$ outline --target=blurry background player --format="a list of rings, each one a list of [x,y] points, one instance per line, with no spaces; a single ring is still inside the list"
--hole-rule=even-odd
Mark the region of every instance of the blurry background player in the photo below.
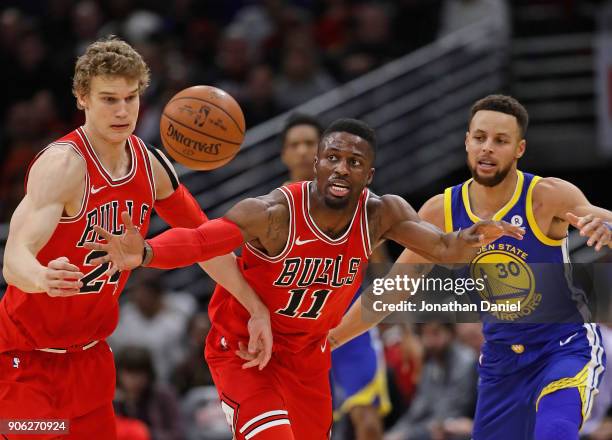
[[[125,211],[145,236],[153,207],[167,223],[174,226],[195,227],[208,219],[184,185],[179,184],[175,173],[168,161],[158,150],[146,147],[142,140],[132,135],[138,118],[140,99],[149,82],[149,70],[140,55],[124,41],[110,38],[93,42],[76,62],[72,89],[79,108],[85,111],[85,124],[43,149],[31,164],[26,181],[27,193],[13,214],[4,257],[3,274],[9,286],[0,303],[0,413],[3,418],[26,418],[69,419],[71,438],[116,438],[112,403],[115,380],[113,357],[105,340],[115,329],[118,317],[118,299],[129,275],[129,271],[107,274],[108,265],[97,265],[91,260],[101,254],[85,249],[84,244],[98,239],[93,226],[102,224],[117,235],[125,229],[119,222],[119,213]],[[252,333],[267,332],[267,346],[271,344],[268,311],[239,273],[234,255],[226,255],[203,266],[218,280],[226,284],[253,313]]]
[[[612,246],[611,212],[592,205],[578,188],[568,182],[555,178],[542,178],[517,170],[517,162],[525,153],[528,115],[524,107],[513,98],[501,95],[490,95],[476,102],[472,108],[465,140],[468,166],[474,178],[451,188],[427,201],[419,212],[420,216],[448,232],[468,227],[481,219],[506,220],[527,229],[523,241],[503,237],[495,241],[495,245],[505,245],[503,252],[498,246],[484,247],[472,264],[485,257],[495,264],[494,271],[486,274],[499,282],[511,279],[510,271],[531,274],[535,281],[524,292],[520,302],[526,316],[483,316],[485,341],[480,358],[478,396],[473,435],[474,440],[504,439],[547,440],[577,440],[580,427],[588,417],[604,371],[605,355],[598,325],[584,322],[581,299],[566,277],[568,227],[571,223],[589,237],[588,244],[600,250],[602,246]],[[358,303],[345,317],[342,324],[331,332],[331,337],[343,341],[367,326],[360,319],[360,306]],[[411,263],[410,268],[428,262],[406,249],[396,263]],[[494,290],[488,300],[497,301],[494,295],[506,295]]]
[[[383,424],[381,418],[389,412],[390,408],[386,379],[386,365],[380,349],[381,344],[376,329],[372,329],[332,352],[331,382],[334,405],[334,418],[338,420],[348,413],[357,440],[381,439],[383,434]],[[318,120],[310,115],[295,113],[288,118],[281,134],[281,159],[288,169],[290,179],[285,185],[301,181],[312,180],[314,176],[314,162],[323,128]],[[387,257],[378,247],[370,257],[371,264]],[[333,438],[340,438],[340,435],[351,436],[351,431],[344,433],[342,429],[334,429]],[[359,297],[359,290],[354,298]]]

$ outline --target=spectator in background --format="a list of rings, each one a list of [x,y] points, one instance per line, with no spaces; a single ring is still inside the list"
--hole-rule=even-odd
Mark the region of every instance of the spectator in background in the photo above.
[[[212,386],[213,382],[211,374],[207,364],[202,357],[202,346],[205,346],[206,335],[210,329],[210,321],[208,315],[205,311],[200,311],[195,313],[189,321],[187,328],[187,336],[182,358],[173,372],[171,380],[179,395],[183,396],[192,388],[204,386]]]
[[[449,34],[476,23],[481,22],[485,23],[492,29],[496,31],[497,38],[481,42],[481,48],[484,48],[500,44],[504,45],[508,43],[511,35],[511,24],[509,8],[506,0],[443,0],[440,24],[439,37],[443,37]]]
[[[404,409],[408,408],[413,398],[417,386],[420,380],[423,365],[423,347],[419,338],[414,333],[413,329],[408,325],[395,325],[383,331],[383,339],[385,343],[385,358],[390,371],[393,382],[398,389],[402,398],[401,407]]]
[[[482,330],[482,323],[458,323],[456,326],[456,331],[457,341],[469,348],[471,348],[477,358],[480,354],[481,348],[484,341],[484,336]]]
[[[313,25],[310,11],[295,5],[290,4],[281,0],[266,0],[268,17],[269,16],[274,24],[273,31],[262,43],[260,47],[262,60],[268,64],[276,70],[282,67],[282,58],[288,42],[301,37],[312,38]]]
[[[314,31],[317,43],[325,51],[332,54],[337,53],[346,46],[349,40],[349,29],[350,9],[347,0],[325,0],[315,24]]]
[[[335,86],[335,82],[331,77],[319,64],[317,50],[311,38],[302,34],[296,34],[292,40],[288,42],[283,54],[281,74],[276,81],[276,99],[282,110],[290,109],[311,99],[329,90]]]
[[[268,39],[271,38],[276,29],[278,19],[278,15],[286,6],[277,0],[264,0],[245,5],[236,13],[228,27],[231,31],[238,31],[244,35],[249,34],[248,42],[251,53],[258,52]]]
[[[17,47],[16,60],[16,65],[11,66],[12,78],[10,90],[15,93],[17,99],[30,99],[40,89],[52,90],[55,95],[66,95],[65,90],[70,83],[70,76],[60,77],[59,72],[66,72],[67,66],[61,69],[55,64],[56,57],[46,44],[37,29],[31,29],[23,34],[19,40]]]
[[[0,15],[0,61],[3,66],[13,66],[16,64],[18,43],[26,27],[26,21],[20,10],[15,8],[7,8]],[[5,88],[0,104],[0,114],[4,117],[8,108],[13,106],[17,97],[17,91],[11,88]],[[2,69],[0,72],[0,78],[3,84],[10,84],[13,75],[10,69]]]
[[[392,34],[390,5],[371,2],[362,4],[356,7],[353,14],[354,32],[353,38],[341,60],[343,80],[349,80],[369,72],[396,57],[402,54],[403,50]]]
[[[117,440],[151,440],[150,432],[146,424],[140,420],[116,415],[117,435]]]
[[[286,167],[289,173],[289,180],[285,184],[312,179],[314,171],[314,162],[319,142],[320,137],[323,131],[322,126],[318,120],[312,116],[299,113],[294,113],[288,118],[280,135],[281,141],[281,160]]]
[[[143,98],[145,102],[141,107],[139,122],[136,132],[137,135],[157,146],[161,145],[160,134],[160,119],[163,109],[169,100],[178,92],[194,84],[193,78],[201,75],[188,60],[184,59],[182,53],[174,49],[167,49],[163,43],[155,41],[139,44],[138,48],[143,57],[150,67],[152,75],[155,75]]]
[[[151,269],[142,269],[134,273],[134,281],[129,292],[129,302],[121,306],[119,322],[116,330],[108,340],[113,350],[118,351],[129,345],[138,345],[148,348],[151,353],[157,376],[161,382],[168,382],[171,374],[179,361],[181,354],[182,342],[185,338],[185,331],[189,319],[196,307],[194,298],[189,294],[176,292],[166,292],[160,277],[161,272]]]
[[[265,121],[277,115],[280,111],[274,93],[274,74],[272,70],[268,65],[261,64],[250,70],[246,86],[244,99],[241,104],[245,117],[247,129]]]
[[[182,411],[185,418],[185,422],[186,440],[232,440],[233,436],[219,400],[218,394],[214,386],[207,386],[192,388],[184,398],[182,402]]]
[[[152,440],[182,440],[183,436],[182,421],[180,414],[178,401],[173,390],[157,383],[155,371],[150,352],[145,347],[127,346],[116,353],[117,388],[114,403],[115,411],[118,416],[137,419],[145,423],[150,431]]]
[[[237,29],[227,29],[223,34],[220,40],[215,60],[215,67],[211,75],[211,79],[215,86],[224,90],[234,97],[238,102],[242,101],[244,97],[248,75],[255,58],[254,54],[251,50],[246,33]]]
[[[455,336],[455,325],[430,322],[417,325],[417,333],[420,337],[424,348],[425,360],[418,388],[408,411],[385,437],[385,440],[432,440],[462,437],[452,437],[446,432],[446,428],[456,429],[455,419],[473,417],[476,399],[476,383],[477,379],[476,358],[470,350],[457,343]],[[469,433],[466,438],[470,438]]]
[[[402,47],[406,53],[419,48],[434,41],[437,37],[439,30],[440,13],[442,0],[398,0],[395,6],[397,9],[393,21],[395,34],[400,41]]]
[[[85,0],[76,4],[72,10],[72,29],[75,41],[74,46],[74,54],[80,54],[84,52],[88,45],[99,38],[99,31],[104,19],[99,5],[96,1],[90,0]]]
[[[12,213],[24,195],[24,185],[27,166],[41,149],[51,140],[59,137],[65,130],[65,126],[59,119],[55,111],[55,104],[53,96],[49,90],[40,90],[31,99],[17,102],[9,109],[4,129],[4,138],[2,143],[8,148],[0,166],[0,222],[8,222]]]

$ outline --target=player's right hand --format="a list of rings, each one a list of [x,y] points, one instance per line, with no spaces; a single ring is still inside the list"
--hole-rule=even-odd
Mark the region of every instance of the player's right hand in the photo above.
[[[42,291],[46,292],[50,297],[62,297],[78,295],[83,283],[80,280],[84,275],[78,267],[70,263],[67,257],[62,256],[49,262],[47,266],[41,271],[39,279],[37,283],[40,287]]]
[[[247,368],[257,365],[260,371],[267,365],[272,355],[272,351],[273,339],[270,318],[268,308],[262,311],[252,315],[248,322],[247,326],[249,333],[248,353],[257,354],[256,362],[243,364],[243,368]]]
[[[257,366],[260,371],[267,365],[270,360],[272,355],[273,339],[269,314],[268,309],[262,311],[252,315],[248,322],[249,341],[247,347],[243,342],[239,342],[239,350],[236,350],[235,354],[247,362],[241,367],[245,369]]]
[[[522,240],[525,233],[525,229],[511,224],[505,221],[481,220],[470,227],[460,231],[460,237],[467,242],[468,245],[472,247],[479,247],[487,245],[504,236],[512,237],[518,240]]]
[[[125,232],[120,236],[111,234],[110,232],[98,226],[94,227],[95,232],[107,242],[103,243],[88,242],[84,244],[85,249],[100,250],[106,252],[106,255],[91,260],[91,265],[97,265],[111,262],[111,267],[107,272],[107,276],[111,276],[119,270],[131,270],[141,265],[143,256],[144,240],[137,228],[134,226],[128,213],[125,211],[121,213],[122,220],[125,227]]]

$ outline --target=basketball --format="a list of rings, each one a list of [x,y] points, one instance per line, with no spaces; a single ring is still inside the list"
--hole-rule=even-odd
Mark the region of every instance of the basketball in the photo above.
[[[238,152],[244,139],[245,127],[245,121],[243,113],[239,105],[234,98],[223,90],[209,86],[199,85],[184,89],[172,97],[165,107],[161,116],[160,125],[161,140],[167,152],[174,160],[191,169],[198,170],[211,170],[219,167],[231,161]]]

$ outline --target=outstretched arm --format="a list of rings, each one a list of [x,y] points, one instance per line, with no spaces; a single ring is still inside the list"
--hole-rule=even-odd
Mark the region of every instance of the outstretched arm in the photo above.
[[[83,191],[85,176],[85,166],[81,159],[71,149],[59,146],[50,148],[33,164],[28,177],[27,193],[12,216],[4,257],[3,276],[8,283],[27,293],[45,292],[51,296],[68,296],[78,294],[81,286],[79,279],[83,276],[78,267],[70,263],[65,256],[50,261],[46,267],[40,264],[36,257],[39,252],[48,241],[56,228],[67,204],[78,197],[79,191]]]
[[[340,324],[329,332],[328,339],[332,350],[342,345],[380,323],[390,312],[375,312],[371,310],[366,310],[362,305],[362,298],[373,295],[371,286],[362,293],[342,319]],[[393,279],[397,275],[402,276],[406,275],[412,278],[418,278],[429,273],[433,267],[432,263],[415,252],[405,249],[395,262],[386,277]],[[418,212],[418,217],[435,228],[442,228],[444,223],[443,202],[443,196],[439,195],[428,200]],[[404,301],[410,297],[407,290],[389,295],[398,301]],[[363,316],[364,311],[369,316]]]
[[[381,225],[380,232],[382,237],[393,240],[420,255],[427,260],[439,264],[453,265],[460,263],[466,263],[472,260],[480,247],[490,243],[505,235],[521,240],[525,230],[506,222],[487,220],[478,222],[469,228],[454,232],[444,233],[436,226],[423,220],[405,200],[397,196],[384,196],[380,198],[382,205],[379,210],[381,218]]]
[[[117,270],[130,270],[141,265],[164,269],[183,267],[226,254],[244,243],[264,236],[270,221],[276,221],[275,214],[277,204],[270,196],[247,199],[235,204],[224,217],[206,222],[196,228],[172,228],[145,242],[139,232],[133,225],[126,211],[122,213],[122,219],[127,231],[121,236],[115,236],[100,227],[95,227],[95,231],[106,240],[106,243],[86,243],[86,248],[105,251],[107,254],[91,261],[94,265],[112,261],[113,266],[110,273]]]
[[[377,312],[364,308],[362,304],[362,297],[372,297],[372,286],[369,286],[352,305],[349,310],[343,317],[339,325],[329,332],[328,339],[332,350],[342,345],[365,332],[379,323],[392,312],[387,311]],[[397,276],[407,276],[411,278],[419,278],[429,273],[434,265],[413,252],[406,249],[398,258],[385,278],[393,279]],[[406,291],[389,293],[394,300],[399,303],[410,298],[410,294]],[[367,316],[363,315],[367,312]]]
[[[257,354],[254,360],[245,364],[245,368],[258,365],[261,370],[268,362],[272,353],[272,336],[269,311],[256,293],[247,282],[240,271],[234,253],[229,253],[197,264],[217,283],[221,285],[231,293],[249,313],[251,317],[248,324],[250,337],[248,345],[249,352]],[[196,228],[208,220],[198,203],[186,187],[179,182],[178,177],[170,163],[160,150],[150,149],[149,154],[153,167],[155,179],[156,199],[155,208],[160,217],[173,227]]]
[[[612,212],[606,209],[592,205],[579,188],[569,182],[556,178],[546,178],[540,180],[535,186],[533,195],[534,201],[546,200],[545,209],[550,206],[553,221],[567,222],[579,230],[581,235],[589,237],[586,245],[593,246],[598,251],[605,246],[612,247]]]

